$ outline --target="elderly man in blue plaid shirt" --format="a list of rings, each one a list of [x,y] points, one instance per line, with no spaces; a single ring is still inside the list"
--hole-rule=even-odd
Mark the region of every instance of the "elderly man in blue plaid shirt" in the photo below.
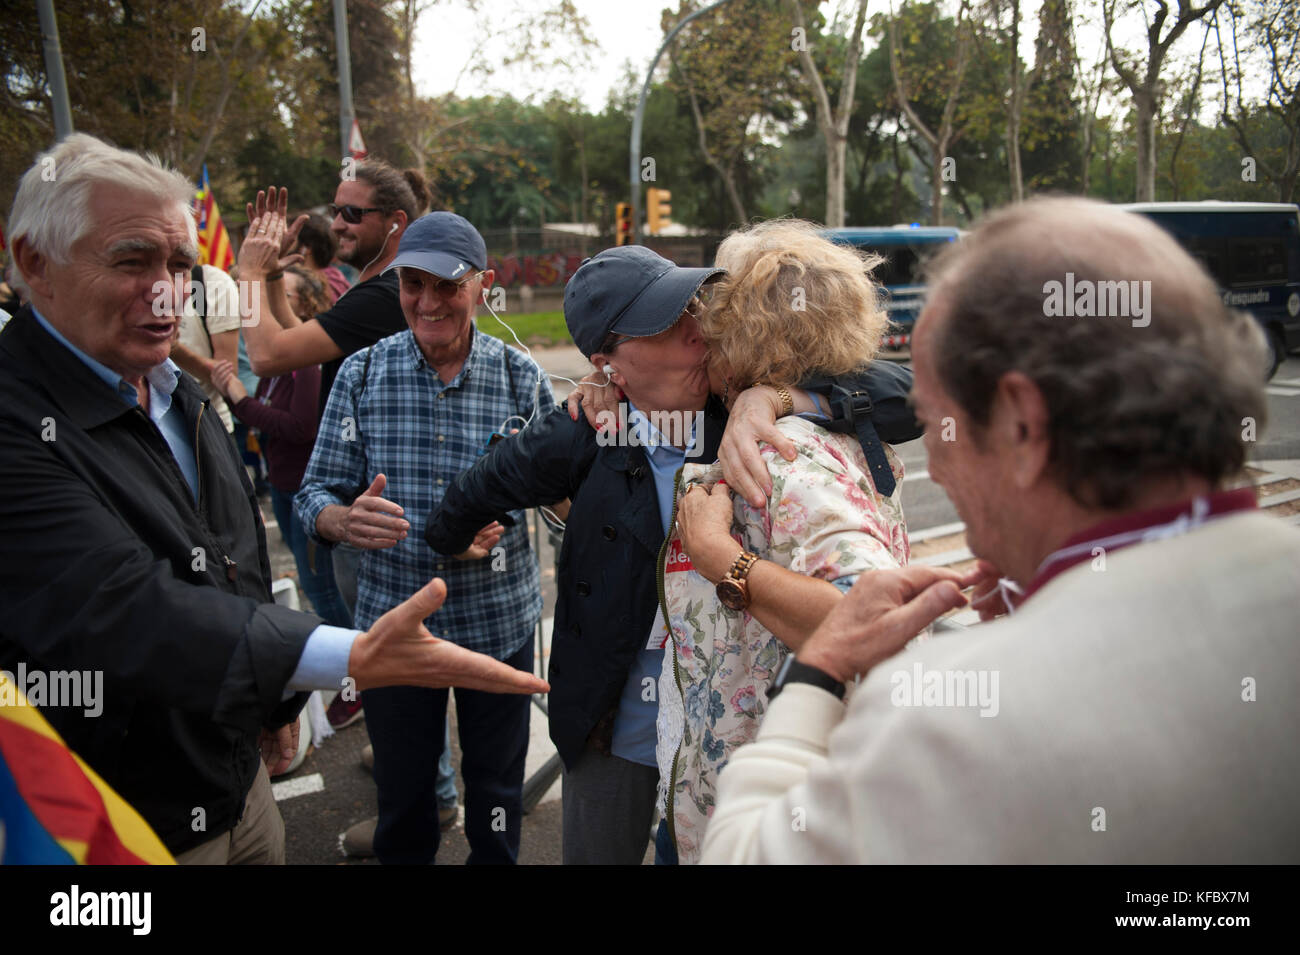
[[[447,581],[447,602],[424,622],[433,634],[531,672],[534,664],[531,637],[541,611],[539,579],[522,512],[514,512],[515,526],[488,525],[458,559],[443,558],[424,543],[424,523],[454,478],[483,455],[491,439],[555,408],[549,383],[533,360],[476,330],[474,309],[493,280],[482,237],[465,218],[436,211],[408,226],[390,268],[398,269],[401,305],[409,328],[349,357],[342,366],[326,406],[313,454],[295,502],[296,516],[324,544],[345,541],[364,550],[359,570],[356,626],[365,627],[435,575]],[[432,863],[440,841],[435,789],[436,765],[443,749],[448,691],[398,687],[363,692],[367,727],[374,749],[379,811],[373,849],[382,863]],[[529,698],[458,690],[456,695],[470,862],[514,863],[519,848],[523,774],[528,738]]]

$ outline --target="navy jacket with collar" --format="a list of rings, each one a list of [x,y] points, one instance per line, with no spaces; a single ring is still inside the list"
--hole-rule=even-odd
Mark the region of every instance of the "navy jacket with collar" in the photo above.
[[[574,423],[563,406],[500,444],[457,478],[427,522],[425,540],[438,552],[451,555],[465,551],[480,528],[494,520],[507,521],[506,511],[572,499],[572,505],[559,557],[558,591],[548,676],[552,686],[548,702],[549,732],[566,766],[573,767],[594,727],[614,711],[636,653],[643,645],[656,612],[658,559],[664,536],[654,481],[643,447],[604,445],[583,416]],[[715,461],[726,418],[721,404],[711,398],[705,411],[701,461]]]
[[[258,768],[257,733],[293,720],[307,695],[280,700],[308,638],[320,619],[270,604],[270,567],[258,502],[231,440],[197,384],[182,374],[172,397],[193,436],[200,481],[197,503],[162,434],[141,407],[129,407],[85,363],[41,328],[29,309],[23,309],[0,334],[0,666],[13,673],[20,662],[29,671],[101,671],[103,713],[87,716],[86,706],[46,705],[41,711],[72,749],[140,812],[174,854],[192,848],[235,826]]]

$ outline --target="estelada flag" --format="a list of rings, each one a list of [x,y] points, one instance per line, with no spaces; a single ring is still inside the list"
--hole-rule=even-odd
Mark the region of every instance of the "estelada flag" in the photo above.
[[[229,270],[235,261],[228,233],[223,223],[211,189],[206,164],[203,167],[202,178],[195,196],[195,207],[198,217],[198,233],[200,256],[200,263],[213,265],[225,271]]]
[[[172,864],[174,859],[142,817],[71,750],[4,671],[0,673],[0,783],[0,864],[88,864],[93,865]]]

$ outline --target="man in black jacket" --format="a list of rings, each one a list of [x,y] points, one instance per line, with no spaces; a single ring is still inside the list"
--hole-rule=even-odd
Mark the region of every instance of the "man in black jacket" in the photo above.
[[[654,751],[657,683],[667,631],[659,610],[657,572],[670,516],[674,473],[687,458],[715,461],[727,418],[721,403],[709,397],[704,346],[695,317],[698,289],[721,270],[680,268],[639,246],[607,250],[584,263],[565,288],[565,316],[575,343],[629,399],[630,409],[617,432],[600,432],[560,410],[522,430],[458,478],[428,522],[424,539],[439,553],[454,555],[466,549],[480,527],[508,511],[570,497],[572,505],[559,560],[559,583],[551,653],[550,732],[565,765],[563,799],[565,863],[637,864],[643,858],[653,816],[658,773]]]
[[[51,694],[40,708],[70,746],[143,815],[181,862],[283,861],[283,828],[258,751],[274,766],[288,761],[296,747],[296,717],[308,690],[351,682],[358,689],[401,684],[535,693],[546,684],[484,656],[432,638],[419,622],[441,605],[446,588],[436,580],[362,632],[324,626],[319,618],[270,604],[270,571],[259,507],[233,444],[200,390],[167,359],[178,319],[181,289],[198,253],[187,179],[156,164],[82,134],[65,138],[23,175],[9,220],[17,279],[31,303],[0,334],[0,605],[0,667],[67,687],[82,678],[102,682],[103,696],[92,709]],[[280,243],[276,234],[247,240],[273,258]]]

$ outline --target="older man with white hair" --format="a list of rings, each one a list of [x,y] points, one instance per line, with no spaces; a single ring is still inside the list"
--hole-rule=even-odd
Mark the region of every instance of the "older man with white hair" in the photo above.
[[[775,682],[772,702],[756,742],[740,749],[720,777],[718,803],[705,838],[704,862],[1294,863],[1300,860],[1300,701],[1289,682],[1300,667],[1300,531],[1258,511],[1253,488],[1230,489],[1265,412],[1255,323],[1224,308],[1212,281],[1170,237],[1146,219],[1081,199],[1031,201],[998,211],[941,259],[914,337],[914,404],[926,430],[930,474],[950,495],[966,525],[969,548],[1007,575],[987,597],[1013,613],[960,636],[940,636],[893,656],[922,626],[965,600],[928,567],[865,575],[812,635]],[[1103,283],[1140,283],[1141,313],[1064,318],[1045,301],[1063,283],[1094,296]],[[846,705],[844,683],[865,675]]]
[[[0,333],[0,602],[0,667],[67,687],[83,679],[104,690],[94,709],[49,697],[41,710],[76,753],[139,810],[181,862],[282,862],[284,830],[258,751],[273,767],[286,763],[296,749],[296,716],[308,690],[350,684],[361,690],[397,684],[528,693],[546,688],[542,680],[431,636],[420,622],[442,604],[447,588],[436,579],[363,632],[325,626],[319,618],[272,605],[265,537],[257,502],[233,444],[202,393],[169,359],[184,283],[198,253],[188,180],[153,161],[76,134],[42,155],[21,180],[9,221],[17,286],[31,301]],[[279,244],[265,235],[248,243]]]

